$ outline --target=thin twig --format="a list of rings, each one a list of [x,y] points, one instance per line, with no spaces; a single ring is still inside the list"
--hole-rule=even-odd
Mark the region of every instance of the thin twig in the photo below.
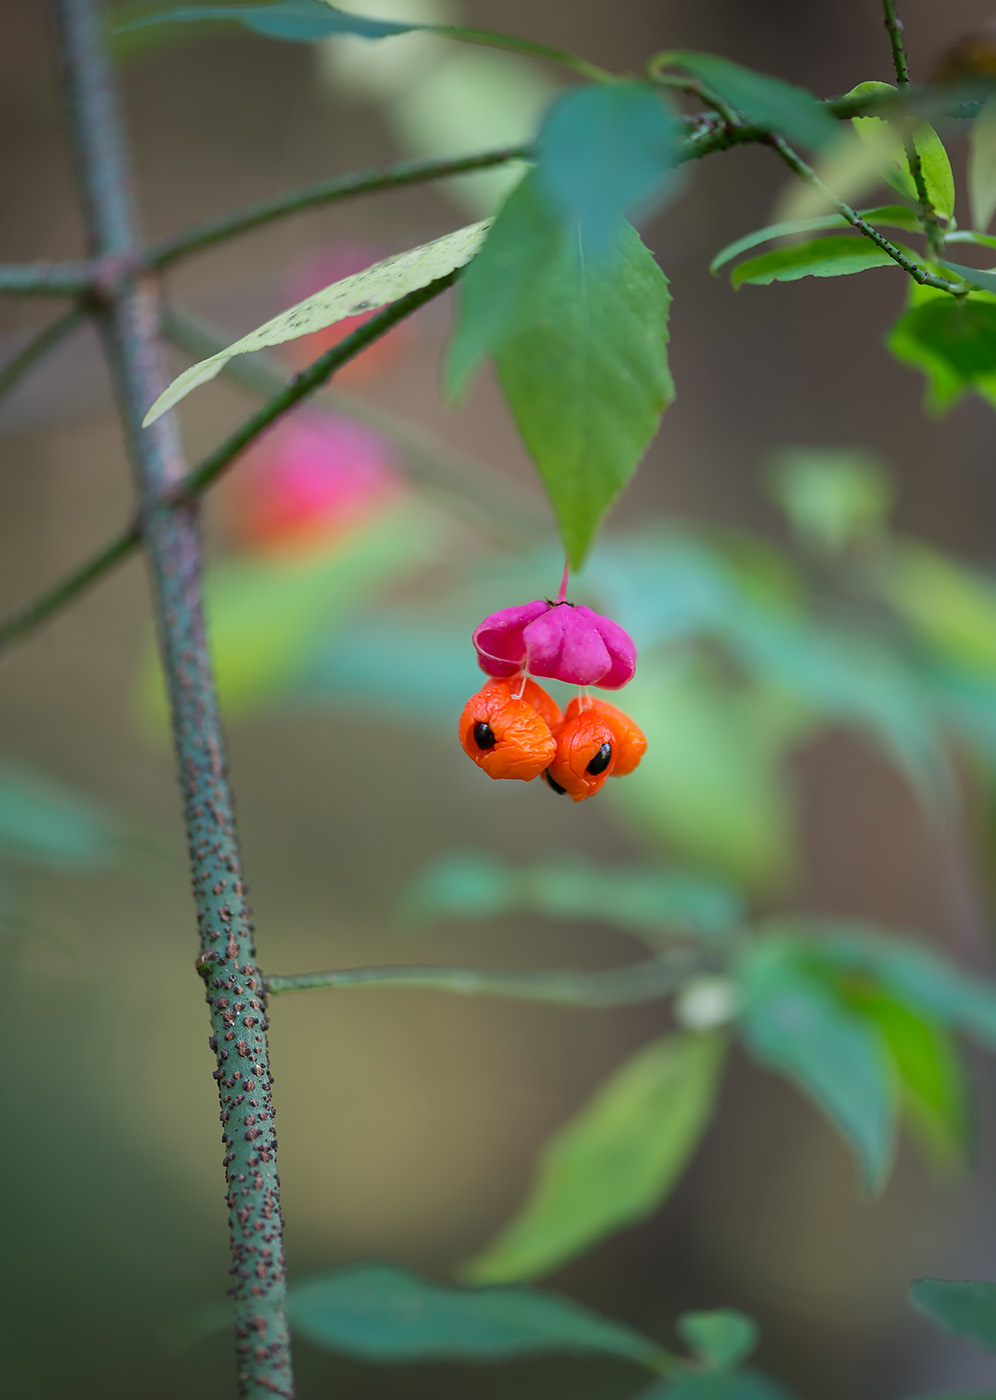
[[[920,154],[911,133],[905,143],[906,154],[917,197],[919,217],[932,255],[938,258],[943,250],[944,239],[928,193]],[[911,85],[909,67],[904,45],[902,21],[898,17],[895,0],[882,0],[885,26],[888,34],[898,86],[902,89],[909,89]]]
[[[193,503],[171,509],[161,504],[182,478],[185,467],[174,415],[166,415],[144,433],[141,426],[144,408],[166,386],[160,346],[158,294],[152,278],[122,277],[107,293],[100,319],[134,473],[150,566],[164,670],[166,675],[200,937],[199,969],[204,980],[214,1033],[230,1232],[239,1393],[248,1400],[292,1400],[294,1392],[285,1304],[286,1289],[265,999],[256,959],[203,611],[197,514]],[[137,238],[123,126],[117,106],[113,72],[103,43],[105,30],[99,0],[56,0],[64,90],[88,232],[96,252],[109,261],[135,258]],[[170,1075],[169,1056],[160,1052],[156,1075]]]
[[[90,291],[93,283],[94,271],[91,264],[84,262],[40,262],[31,264],[0,265],[0,293],[31,296],[78,297]]]
[[[147,511],[190,501],[214,482],[254,438],[327,380],[337,370],[408,315],[452,284],[455,274],[448,275],[383,310],[320,357],[311,366],[284,385],[270,400],[196,467],[171,484],[157,500],[148,504]],[[133,523],[82,565],[0,624],[0,651],[27,633],[129,556],[141,544],[145,526]],[[143,413],[150,399],[141,406]]]
[[[850,206],[835,196],[802,158],[779,135],[770,135],[767,141],[796,175],[820,189],[836,210],[857,230],[873,242],[919,284],[932,287],[958,297],[964,297],[971,288],[964,281],[956,282],[940,277],[923,268],[866,221]]]
[[[357,196],[399,188],[486,169],[512,161],[531,159],[532,147],[521,145],[448,160],[415,160],[353,173],[317,183],[251,204],[240,210],[205,221],[170,238],[157,241],[148,248],[146,258],[150,266],[162,268],[181,258],[234,236],[251,231],[283,217]]]
[[[403,450],[405,471],[416,484],[439,497],[451,509],[467,518],[474,526],[502,542],[520,545],[526,538],[542,535],[542,512],[537,511],[535,497],[509,479],[487,469],[478,461],[456,452],[445,443],[394,414],[329,386],[314,393],[314,401],[374,429]],[[261,351],[250,356],[241,355],[231,358],[221,372],[258,397],[269,397],[281,391],[286,379],[279,361]],[[163,334],[198,361],[223,351],[228,341],[213,328],[185,313],[170,309],[164,314]]]
[[[651,1001],[670,995],[698,966],[698,959],[690,953],[670,960],[659,958],[605,971],[585,971],[574,970],[528,971],[446,966],[375,966],[265,978],[266,988],[272,994],[300,990],[376,987],[383,989],[418,989],[468,995],[480,995],[578,1007],[609,1008]]]
[[[0,372],[0,398],[12,389],[31,369],[64,339],[87,319],[86,312],[80,307],[74,306],[47,326],[22,349]]]

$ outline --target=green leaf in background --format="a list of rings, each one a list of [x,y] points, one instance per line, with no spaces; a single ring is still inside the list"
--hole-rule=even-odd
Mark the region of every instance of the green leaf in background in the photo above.
[[[860,449],[840,448],[793,447],[784,449],[777,454],[767,475],[770,493],[782,508],[798,534],[808,542],[831,552],[838,551],[856,538],[868,534],[882,524],[892,503],[894,493],[889,479],[873,455]]]
[[[857,987],[849,996],[850,1003],[879,1028],[898,1074],[903,1114],[933,1169],[944,1172],[964,1166],[971,1146],[970,1098],[965,1066],[956,1044],[945,1030],[917,1011],[875,989]]]
[[[752,1318],[736,1310],[723,1309],[709,1312],[688,1313],[678,1318],[676,1330],[693,1352],[709,1369],[724,1372],[736,1367],[756,1348],[759,1337],[758,1327]]]
[[[910,281],[908,291],[908,309],[894,325],[887,340],[888,349],[897,360],[921,370],[928,379],[927,410],[938,415],[945,412],[972,389],[996,407],[996,297],[979,291],[958,299],[935,289],[921,287]]]
[[[793,1396],[782,1386],[763,1374],[752,1370],[746,1370],[727,1374],[705,1373],[689,1374],[672,1381],[662,1381],[637,1395],[634,1400],[794,1400]]]
[[[421,873],[405,896],[400,915],[408,923],[419,927],[441,917],[478,918],[519,911],[572,920],[596,920],[637,934],[653,947],[671,941],[677,932],[713,939],[733,931],[743,919],[743,905],[733,888],[719,881],[684,871],[635,866],[606,865],[575,858],[550,859],[528,866],[513,866],[486,853],[455,852],[433,863]]]
[[[953,219],[955,204],[955,184],[949,158],[943,145],[933,128],[923,124],[912,131],[911,138],[920,160],[925,187],[932,209],[947,221]],[[892,128],[894,139],[889,150],[888,132],[891,124],[881,117],[865,116],[852,119],[853,128],[861,139],[884,149],[885,161],[882,172],[883,178],[901,194],[913,200],[918,199],[906,152],[907,138],[899,128]],[[892,85],[879,82],[864,82],[853,88],[847,96],[897,91]]]
[[[432,557],[439,537],[436,517],[416,502],[407,502],[385,512],[321,552],[286,558],[227,558],[208,573],[205,585],[206,608],[219,695],[223,709],[230,718],[295,687],[317,637],[326,637],[386,587]],[[166,712],[159,665],[150,643],[139,679],[138,708],[150,727],[159,728]]]
[[[996,675],[996,585],[985,576],[918,543],[896,542],[879,564],[874,577],[876,586],[925,645],[943,657],[974,669]]]
[[[542,127],[537,144],[537,176],[552,205],[562,217],[581,222],[591,250],[596,253],[611,245],[619,219],[658,201],[672,179],[683,130],[665,104],[660,93],[646,84],[631,82],[591,85],[570,91],[555,103]]]
[[[441,1360],[492,1361],[539,1354],[572,1353],[610,1355],[654,1368],[662,1355],[659,1348],[643,1336],[554,1295],[518,1288],[464,1290],[439,1286],[391,1265],[364,1265],[318,1276],[290,1285],[287,1312],[294,1334],[326,1349],[372,1361],[391,1363]]]
[[[622,782],[610,783],[604,793],[638,840],[655,844],[749,887],[763,886],[784,878],[794,859],[792,797],[782,763],[787,746],[796,734],[796,707],[782,705],[776,696],[759,688],[733,689],[709,662],[679,656],[665,666],[646,656],[626,692],[627,708],[647,735],[649,748],[639,768]]]
[[[556,1134],[544,1148],[531,1190],[522,1209],[488,1246],[465,1267],[464,1274],[478,1284],[532,1278],[552,1270],[614,1230],[644,1218],[660,1204],[678,1180],[712,1115],[725,1041],[718,1035],[686,1033],[668,1035],[641,1050],[601,1085],[579,1115]]]
[[[682,68],[701,80],[729,105],[739,110],[750,124],[781,133],[806,145],[818,147],[833,139],[837,126],[836,121],[813,95],[784,81],[763,75],[712,54],[688,51],[670,51],[654,59],[655,68],[664,65]]]
[[[143,426],[148,426],[200,385],[214,379],[234,356],[281,344],[335,324],[344,319],[386,306],[465,265],[482,246],[489,224],[487,220],[455,231],[429,243],[396,255],[326,287],[260,326],[222,351],[186,369],[159,397],[146,414]]]
[[[970,1341],[983,1350],[996,1352],[996,1282],[947,1280],[930,1278],[921,1278],[913,1282],[909,1293],[914,1306],[943,1328]]]
[[[877,1029],[852,1010],[827,979],[807,962],[804,946],[771,937],[759,939],[745,952],[741,966],[743,1006],[742,1026],[745,1045],[757,1062],[786,1076],[815,1102],[856,1151],[866,1191],[881,1189],[891,1160],[896,1093],[887,1052]]]
[[[122,27],[123,32],[163,23],[199,21],[206,20],[215,22],[227,20],[238,22],[251,31],[269,38],[298,42],[306,42],[338,34],[353,35],[368,39],[381,39],[428,27],[420,24],[378,20],[348,13],[320,0],[284,0],[277,4],[234,6],[187,6],[138,19]]]
[[[829,214],[823,216],[784,220],[747,234],[725,246],[712,260],[709,270],[714,274],[729,262],[751,248],[765,242],[799,233],[815,231],[849,225],[841,214]],[[915,214],[903,206],[892,205],[860,211],[863,218],[871,224],[897,228],[917,233],[921,227]]]
[[[601,520],[636,469],[674,395],[667,354],[670,295],[666,278],[632,226],[621,222],[611,248],[590,260],[584,229],[562,238],[557,256],[535,288],[529,313],[494,352],[500,381],[510,409],[552,501],[572,567],[579,569]]]
[[[996,207],[996,98],[990,97],[983,105],[971,125],[969,137],[968,186],[973,228],[982,234],[989,225]]]
[[[872,268],[894,265],[893,259],[868,239],[857,236],[830,236],[804,243],[785,246],[739,264],[731,272],[731,283],[735,289],[745,285],[767,285],[776,281],[793,281],[806,276],[829,277],[851,274]]]
[[[101,804],[81,795],[26,767],[4,759],[0,764],[0,852],[15,859],[38,864],[83,868],[93,867],[107,862],[115,854],[119,839],[108,814]]]

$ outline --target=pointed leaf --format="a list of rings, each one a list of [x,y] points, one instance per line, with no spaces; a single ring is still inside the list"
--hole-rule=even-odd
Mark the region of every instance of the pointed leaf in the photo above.
[[[656,90],[645,84],[630,82],[591,85],[571,91],[555,103],[543,125],[537,144],[538,180],[561,216],[581,221],[594,249],[601,249],[611,237],[619,217],[624,217],[658,199],[672,179],[683,130]]]
[[[716,1035],[677,1034],[664,1037],[639,1052],[599,1088],[580,1114],[552,1138],[544,1150],[534,1183],[523,1209],[485,1250],[464,1271],[474,1282],[494,1282],[534,1277],[552,1269],[615,1229],[644,1217],[658,1206],[680,1176],[711,1116],[724,1042]]]
[[[667,358],[669,294],[667,280],[633,228],[622,222],[611,249],[593,260],[587,257],[587,240],[582,229],[561,241],[556,258],[535,288],[530,313],[499,346],[495,356],[501,385],[520,432],[551,498],[573,569],[580,567],[602,518],[632,476],[675,394]]]
[[[969,137],[968,186],[973,228],[983,233],[989,225],[996,207],[996,97],[990,97],[983,105],[973,122]]]
[[[942,260],[942,265],[973,285],[984,291],[992,293],[996,292],[996,272],[976,269]]]
[[[287,1310],[294,1334],[328,1350],[383,1363],[452,1360],[486,1362],[540,1354],[572,1353],[608,1355],[654,1368],[661,1350],[645,1337],[556,1296],[521,1288],[458,1289],[439,1286],[395,1266],[374,1264],[319,1275],[290,1286]]]
[[[769,225],[746,235],[725,246],[711,261],[709,271],[715,273],[728,262],[758,244],[798,233],[814,231],[847,225],[847,220],[840,214],[829,214],[817,217],[790,219]],[[920,224],[914,213],[903,206],[891,205],[860,211],[863,218],[873,225],[898,228],[912,232],[920,232]]]
[[[947,1280],[922,1277],[912,1283],[910,1293],[913,1304],[933,1321],[947,1330],[970,1341],[983,1350],[996,1352],[996,1282]]]
[[[725,1309],[708,1312],[690,1313],[679,1317],[675,1329],[706,1367],[718,1371],[727,1371],[739,1365],[757,1346],[759,1335],[758,1327],[753,1319],[738,1311]]]
[[[817,148],[835,137],[837,122],[811,93],[780,80],[763,75],[712,54],[688,51],[673,51],[659,56],[655,63],[679,67],[699,78],[727,103],[741,112],[750,124],[781,133]]]
[[[218,353],[188,368],[163,392],[147,413],[143,425],[148,426],[200,385],[216,377],[232,357],[290,341],[335,324],[347,318],[384,307],[456,270],[471,260],[483,242],[490,222],[484,221],[449,233],[441,238],[392,257],[326,287],[267,322]]]
[[[955,203],[955,186],[949,158],[943,145],[933,128],[928,125],[918,126],[908,135],[881,117],[867,116],[852,119],[852,124],[859,137],[881,150],[885,158],[883,177],[902,194],[914,201],[918,197],[906,150],[907,143],[911,140],[919,156],[925,189],[932,209],[947,221],[953,218]],[[866,82],[858,85],[847,95],[897,91],[892,85],[879,82]]]
[[[283,3],[264,5],[235,5],[187,6],[145,17],[120,27],[120,33],[166,22],[177,22],[230,20],[266,37],[290,41],[304,42],[339,35],[352,35],[370,39],[385,38],[433,26],[372,19],[342,11],[322,0],[283,0]]]
[[[745,955],[741,971],[744,1002],[743,1031],[747,1049],[762,1064],[789,1077],[818,1105],[856,1151],[865,1188],[871,1190],[881,1187],[890,1162],[895,1111],[895,1091],[886,1050],[877,1031],[847,1006],[841,997],[805,963],[799,948],[774,938],[759,941]]]
[[[745,284],[766,285],[776,281],[797,280],[805,276],[827,277],[852,274],[870,268],[894,265],[893,259],[869,240],[862,237],[841,236],[822,238],[777,249],[738,265],[731,274],[731,282],[735,289]]]

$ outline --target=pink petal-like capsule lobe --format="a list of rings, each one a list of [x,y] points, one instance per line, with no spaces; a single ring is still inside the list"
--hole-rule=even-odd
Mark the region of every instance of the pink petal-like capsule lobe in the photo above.
[[[628,633],[613,620],[594,612],[583,605],[577,605],[575,612],[587,618],[595,626],[611,660],[610,668],[597,683],[601,688],[618,689],[629,683],[635,673],[637,654],[635,645]]]
[[[479,666],[487,675],[498,678],[508,678],[521,670],[526,660],[526,647],[522,632],[526,625],[550,609],[550,603],[540,599],[523,605],[503,609],[486,617],[474,631],[472,638],[477,654]]]
[[[537,600],[521,606],[504,609],[486,618],[472,634],[480,666],[489,676],[507,678],[522,669],[531,674],[579,685],[597,685],[611,689],[621,688],[634,676],[637,652],[631,639],[621,626],[583,606]]]

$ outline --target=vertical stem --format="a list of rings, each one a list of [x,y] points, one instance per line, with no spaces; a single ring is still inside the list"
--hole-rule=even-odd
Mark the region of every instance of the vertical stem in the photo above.
[[[569,579],[569,560],[566,560],[561,582],[555,602],[558,604],[565,602]]]
[[[151,570],[162,657],[167,679],[200,934],[198,968],[206,984],[217,1058],[231,1242],[239,1395],[253,1399],[294,1396],[285,1310],[285,1280],[264,988],[255,955],[202,606],[200,550],[196,501],[167,504],[164,499],[184,475],[185,464],[172,413],[142,432],[142,412],[167,383],[160,352],[158,290],[153,278],[141,269],[124,136],[111,69],[103,45],[100,0],[55,0],[66,101],[93,252],[135,270],[118,278],[107,295],[101,322],[133,467]]]
[[[928,194],[920,156],[912,136],[906,141],[906,151],[912,179],[916,190],[920,218],[931,255],[938,258],[943,250],[944,239]],[[911,86],[910,74],[903,36],[903,25],[898,16],[895,0],[883,0],[884,23],[888,34],[897,83],[900,88]]]

